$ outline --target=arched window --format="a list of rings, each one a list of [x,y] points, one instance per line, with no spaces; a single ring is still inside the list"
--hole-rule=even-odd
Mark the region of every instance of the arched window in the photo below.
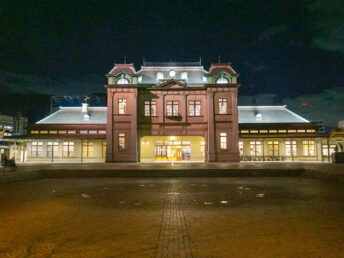
[[[186,72],[182,72],[181,75],[181,79],[186,80],[188,79],[188,73]]]
[[[158,72],[157,75],[157,80],[163,80],[164,76],[162,72]]]
[[[125,78],[119,78],[121,79],[117,80],[117,84],[127,84],[130,82]]]
[[[228,80],[226,78],[220,77],[222,78],[218,78],[216,81],[217,84],[224,84],[228,83]]]

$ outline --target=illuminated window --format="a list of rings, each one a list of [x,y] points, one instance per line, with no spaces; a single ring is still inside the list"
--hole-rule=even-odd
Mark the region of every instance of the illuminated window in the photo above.
[[[278,130],[278,133],[286,133],[288,131],[286,130]]]
[[[145,116],[156,116],[156,102],[154,101],[145,101],[145,108],[144,113],[145,111]]]
[[[296,133],[296,130],[290,129],[292,130],[288,130],[288,133]]]
[[[243,156],[244,154],[244,145],[242,141],[239,141],[239,148],[240,156]]]
[[[46,130],[42,130],[41,129],[40,134],[48,134],[48,131]]]
[[[227,133],[220,133],[220,148],[223,150],[227,149]]]
[[[123,78],[122,78],[118,80],[117,83],[118,84],[128,84],[129,82],[127,79]]]
[[[88,132],[88,130],[80,130],[80,134],[87,134]]]
[[[200,116],[201,106],[201,102],[199,101],[189,101],[189,116]]]
[[[119,133],[118,136],[118,149],[121,150],[125,150],[125,133]]]
[[[251,141],[250,144],[250,155],[253,156],[262,156],[262,149],[261,142],[259,141]]]
[[[303,129],[299,130],[296,131],[299,133],[305,133],[305,130]]]
[[[74,130],[68,130],[68,134],[76,134],[76,131]]]
[[[163,80],[164,76],[162,72],[158,72],[157,75],[157,80]]]
[[[286,148],[286,156],[296,156],[297,154],[297,148],[296,141],[287,141],[285,142]]]
[[[89,134],[97,134],[97,130],[89,130]]]
[[[273,134],[277,133],[277,130],[269,130],[269,133],[275,133]]]
[[[240,132],[244,134],[249,133],[249,130],[241,130]]]
[[[279,142],[277,141],[268,141],[268,155],[271,156],[279,156]]]
[[[106,130],[98,130],[98,134],[106,134]]]
[[[34,157],[42,157],[43,155],[43,142],[41,142],[33,141],[31,145],[31,156]]]
[[[218,78],[216,81],[217,84],[224,84],[228,83],[228,80],[226,78],[220,77],[222,78]]]
[[[66,134],[66,130],[61,130],[60,129],[59,134]]]
[[[328,156],[329,154],[328,145],[322,145],[322,150],[323,156]],[[334,152],[335,154],[335,151],[336,145],[330,145],[330,157]]]
[[[177,73],[173,70],[172,69],[169,73],[170,77],[174,77],[176,74]]]
[[[315,142],[313,141],[303,141],[303,155],[306,156],[314,156],[315,154]]]
[[[188,80],[188,73],[186,72],[182,72],[181,75],[181,79],[186,80]]]
[[[269,131],[265,130],[259,130],[260,133],[267,133]]]
[[[221,98],[217,101],[220,101],[218,102],[219,104],[219,114],[227,114],[227,99],[225,98]]]
[[[125,99],[118,99],[118,114],[122,114],[120,115],[126,114],[126,106],[127,100]]]
[[[50,130],[49,133],[52,134],[57,134],[57,131],[55,130]]]
[[[139,76],[138,79],[138,83],[141,83],[142,81],[142,76]]]
[[[106,155],[106,141],[103,141],[102,144],[102,157],[105,157]]]
[[[55,156],[57,154],[58,150],[58,142],[48,142],[47,149],[47,155],[48,157],[52,157],[53,155]]]
[[[73,155],[74,149],[74,142],[69,141],[67,142],[63,142],[63,147],[62,156],[65,157],[71,157]]]
[[[307,133],[315,133],[315,130],[313,129],[309,129],[305,131],[307,131]]]
[[[169,116],[178,116],[178,101],[167,101],[166,110],[167,111],[166,115]]]
[[[203,140],[200,145],[201,157],[204,158],[205,156],[205,143]]]
[[[35,130],[33,130],[32,129],[31,134],[39,134],[39,131]]]
[[[258,130],[250,130],[250,133],[257,134],[258,132]]]
[[[93,155],[93,144],[94,146],[93,142],[87,141],[87,140],[82,142],[82,153],[83,157],[92,157]]]

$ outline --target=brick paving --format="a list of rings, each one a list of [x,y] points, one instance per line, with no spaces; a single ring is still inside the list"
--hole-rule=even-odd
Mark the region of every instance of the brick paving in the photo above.
[[[183,206],[182,195],[178,188],[178,184],[171,182],[169,186],[162,220],[161,225],[157,249],[156,257],[192,257],[192,251],[187,227],[183,210]]]

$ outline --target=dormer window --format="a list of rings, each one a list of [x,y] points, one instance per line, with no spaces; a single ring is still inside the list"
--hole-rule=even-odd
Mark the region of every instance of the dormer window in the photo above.
[[[117,82],[117,84],[127,84],[130,82],[125,78],[120,78]]]
[[[157,80],[163,80],[164,76],[162,72],[158,72],[157,75]]]
[[[142,83],[142,76],[139,76],[138,79],[138,83]]]
[[[256,120],[262,120],[262,114],[258,113],[256,116]]]
[[[186,72],[182,72],[181,75],[181,79],[186,80],[188,80],[188,73]]]
[[[172,69],[169,73],[170,77],[174,77],[176,74],[177,73],[173,70]]]
[[[222,77],[220,79],[219,77],[216,81],[217,84],[224,84],[228,83],[228,80],[226,78]]]

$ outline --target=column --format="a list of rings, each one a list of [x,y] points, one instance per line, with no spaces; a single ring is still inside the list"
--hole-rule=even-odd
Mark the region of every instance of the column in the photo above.
[[[214,115],[215,117],[214,108],[214,96],[213,92],[207,92],[207,96],[208,116],[208,140],[207,144],[208,148],[208,162],[214,162],[216,161],[215,154],[215,135],[216,137],[214,122]]]

